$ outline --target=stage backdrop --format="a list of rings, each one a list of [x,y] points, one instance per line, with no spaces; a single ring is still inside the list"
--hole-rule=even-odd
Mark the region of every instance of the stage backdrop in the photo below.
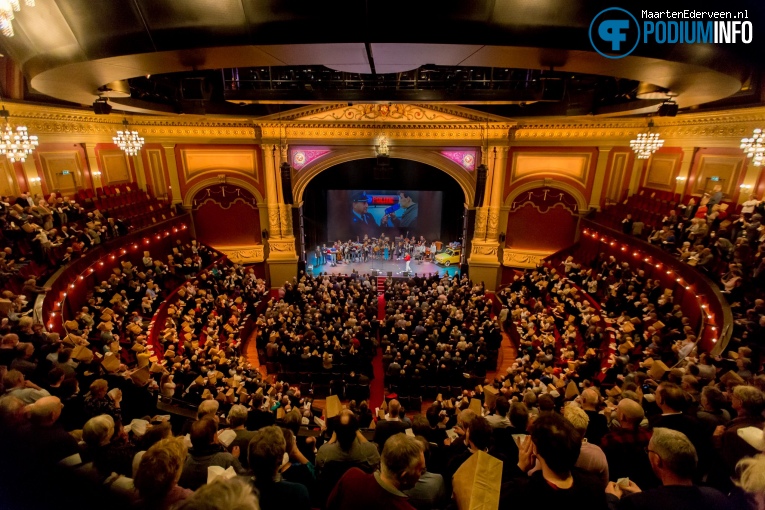
[[[440,239],[441,229],[442,193],[437,191],[328,190],[328,235],[330,240],[348,240],[361,241],[366,235],[370,238],[377,238],[383,235],[392,239],[396,237],[423,237],[427,240]]]
[[[338,240],[330,232],[335,226],[332,219],[333,193],[340,192],[344,203],[341,207],[344,224],[348,224],[352,209],[353,194],[364,191],[368,194],[378,193],[389,196],[385,199],[393,202],[386,207],[394,206],[398,191],[412,192],[414,203],[420,200],[417,209],[419,227],[422,218],[429,218],[432,237],[425,236],[428,241],[439,239],[446,243],[461,240],[465,197],[458,183],[443,172],[431,166],[409,160],[391,159],[391,172],[385,179],[376,179],[374,169],[376,161],[372,158],[344,163],[323,171],[308,184],[304,196],[303,215],[305,224],[306,248],[311,250],[315,245]],[[403,213],[399,210],[394,213],[400,217]],[[441,235],[435,235],[439,229]],[[341,239],[347,240],[347,235]]]

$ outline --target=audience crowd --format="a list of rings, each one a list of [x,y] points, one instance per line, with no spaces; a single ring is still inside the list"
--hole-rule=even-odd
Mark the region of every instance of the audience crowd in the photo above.
[[[464,277],[389,279],[379,296],[375,278],[301,275],[274,295],[252,269],[217,261],[210,250],[194,242],[176,248],[166,264],[145,253],[141,268],[126,266],[95,287],[87,305],[66,323],[66,336],[50,333],[18,310],[3,311],[0,345],[3,395],[0,399],[1,505],[8,508],[60,505],[154,508],[427,509],[455,508],[480,498],[506,509],[524,506],[633,509],[765,509],[765,385],[760,344],[765,326],[765,303],[756,282],[735,296],[733,335],[723,355],[699,352],[695,328],[668,290],[625,263],[600,255],[585,263],[568,257],[559,267],[543,266],[519,274],[494,296]],[[371,408],[368,389],[377,348],[382,351],[386,396],[379,408]],[[497,353],[504,334],[518,354],[506,370],[496,373]],[[253,364],[244,342],[251,329],[264,371]],[[170,273],[184,279],[178,291],[168,296],[163,284]],[[167,318],[149,327],[159,302],[167,301]],[[759,253],[759,240],[747,236],[740,243]],[[740,230],[747,232],[756,219],[753,213]],[[328,398],[322,411],[316,398]]]

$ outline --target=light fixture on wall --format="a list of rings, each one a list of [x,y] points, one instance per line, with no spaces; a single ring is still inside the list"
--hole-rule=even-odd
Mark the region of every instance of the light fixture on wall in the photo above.
[[[12,22],[15,18],[14,12],[19,12],[21,9],[21,5],[20,0],[0,0],[0,30],[6,37],[14,37],[14,32]],[[29,7],[35,7],[35,0],[25,0],[25,4]]]
[[[127,119],[123,119],[124,130],[117,131],[117,135],[113,137],[114,143],[129,156],[135,156],[141,149],[144,143],[144,138],[139,136],[138,132],[130,129]]]
[[[674,179],[679,182],[682,182],[687,180],[687,177],[682,176],[678,176]]]
[[[650,131],[654,125],[652,120],[649,120],[648,127],[648,131],[643,133],[639,133],[636,138],[630,141],[630,146],[636,154],[637,159],[647,159],[655,152],[663,146],[664,142],[660,137],[658,133]]]
[[[29,155],[34,151],[38,144],[38,140],[37,136],[29,135],[26,126],[18,125],[14,131],[9,120],[9,113],[3,106],[0,112],[0,117],[5,119],[5,126],[0,132],[0,154],[4,154],[13,163],[18,161],[24,162]]]
[[[765,164],[765,134],[762,129],[758,128],[754,130],[751,138],[742,138],[740,147],[744,152],[748,158],[752,159],[752,164],[755,166],[761,166]]]
[[[39,177],[32,177],[28,179],[30,184],[33,185],[40,185],[41,181],[41,178]]]

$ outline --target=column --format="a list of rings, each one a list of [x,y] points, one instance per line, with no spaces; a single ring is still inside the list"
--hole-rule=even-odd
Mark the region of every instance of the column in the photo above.
[[[168,167],[168,171],[170,179],[170,183],[169,187],[172,198],[172,204],[182,204],[183,200],[179,177],[179,171],[175,151],[175,144],[169,143],[163,143],[162,146],[164,150]]]
[[[474,235],[471,243],[470,254],[468,261],[470,277],[474,282],[484,281],[487,290],[495,290],[500,283],[502,270],[499,257],[500,249],[499,235],[501,200],[507,162],[508,146],[489,146],[485,159],[488,169],[486,187],[484,197],[484,205],[476,209]]]
[[[87,158],[88,169],[90,173],[94,191],[103,186],[103,176],[98,163],[98,159],[95,150],[95,143],[82,143],[83,147],[85,150]]]
[[[613,146],[600,146],[598,149],[598,157],[591,194],[589,206],[592,209],[600,210],[600,204],[603,191],[603,185],[607,171],[608,158]]]
[[[287,148],[286,144],[279,145],[279,141],[264,139],[262,147],[264,173],[265,177],[268,224],[267,256],[266,261],[268,276],[271,288],[279,288],[286,282],[297,276],[298,256],[296,252],[295,239],[292,229],[292,205],[284,204],[281,189],[280,163],[287,160]]]
[[[137,154],[138,155],[131,157],[135,165],[136,173],[136,181],[138,185],[143,191],[147,190],[146,178],[142,155],[142,151]]]
[[[21,164],[28,184],[29,184],[29,191],[32,196],[36,195],[42,196],[44,193],[41,182],[35,162],[34,157],[30,156]],[[52,185],[48,182],[48,186]],[[52,190],[48,190],[49,194]]]
[[[679,193],[681,197],[685,194],[692,167],[697,149],[694,147],[686,148],[688,147],[682,148],[683,153],[680,170],[673,185],[674,187],[674,193]]]

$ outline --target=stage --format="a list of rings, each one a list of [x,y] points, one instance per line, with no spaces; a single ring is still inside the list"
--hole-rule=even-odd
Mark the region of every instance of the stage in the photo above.
[[[334,267],[329,263],[318,266],[314,265],[315,259],[312,255],[308,260],[307,268],[313,266],[313,271],[306,271],[316,277],[322,273],[350,275],[355,270],[360,274],[370,274],[374,268],[382,271],[381,275],[385,276],[388,272],[392,272],[392,277],[403,277],[403,273],[405,268],[405,262],[402,260],[390,260],[386,261],[380,260],[372,260],[365,262],[339,263]],[[445,267],[428,261],[418,262],[412,259],[410,266],[413,275],[428,275],[434,273],[441,275],[447,274],[449,277],[459,274],[459,264],[453,264],[449,267]]]

